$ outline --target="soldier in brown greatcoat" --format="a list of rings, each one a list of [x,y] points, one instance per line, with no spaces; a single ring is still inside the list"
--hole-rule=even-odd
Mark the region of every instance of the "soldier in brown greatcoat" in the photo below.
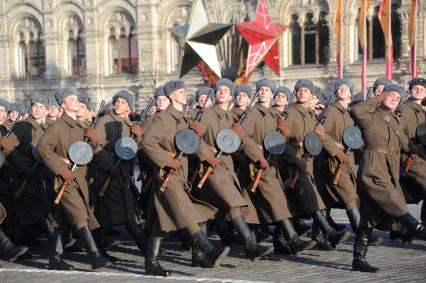
[[[402,153],[402,160],[405,164],[408,158],[411,162],[411,164],[407,169],[405,180],[408,182],[407,190],[418,196],[417,202],[423,199],[421,221],[426,225],[426,146],[422,145],[421,144],[416,135],[416,131],[419,125],[426,122],[426,111],[422,106],[422,102],[426,97],[426,80],[422,78],[414,78],[409,84],[410,97],[408,99],[404,104],[401,111],[401,119],[404,132],[410,140],[410,142],[420,150],[419,155],[409,156]]]
[[[114,150],[114,146],[120,138],[133,136],[136,143],[139,147],[142,131],[139,125],[129,120],[129,114],[135,106],[135,99],[134,94],[126,90],[122,90],[113,96],[112,101],[114,108],[112,112],[99,120],[96,126],[96,130],[100,151],[95,155],[96,164],[102,172],[98,172],[99,174],[100,184],[104,184],[110,175],[110,181],[103,196],[98,196],[95,209],[97,218],[101,225],[100,232],[100,242],[101,250],[107,258],[108,256],[105,250],[106,230],[111,227],[117,225],[124,224],[129,233],[136,243],[139,249],[143,252],[145,245],[145,238],[142,230],[137,224],[135,220],[136,199],[130,187],[132,182],[131,177],[134,165],[134,159],[126,160],[122,160],[117,167],[117,160],[119,159]]]
[[[320,247],[325,249],[329,249],[339,244],[347,238],[349,235],[346,231],[338,232],[330,225],[323,212],[325,206],[319,194],[315,185],[313,167],[313,159],[311,156],[307,161],[303,158],[305,151],[303,144],[304,139],[307,134],[311,132],[316,132],[323,140],[325,136],[323,127],[318,123],[317,118],[313,110],[309,108],[314,87],[312,81],[308,80],[299,80],[295,86],[297,102],[290,108],[287,120],[286,120],[289,131],[288,143],[284,155],[285,163],[288,176],[292,176],[297,169],[299,176],[293,188],[288,190],[298,201],[297,203],[307,216],[311,216],[314,220],[313,231],[313,239],[317,241]]]
[[[31,98],[31,114],[24,120],[17,123],[14,128],[13,132],[17,139],[17,143],[15,149],[8,157],[12,168],[12,176],[15,194],[14,203],[14,211],[17,217],[16,221],[18,225],[16,229],[20,230],[25,227],[33,225],[38,225],[49,240],[52,240],[53,230],[51,223],[51,215],[52,209],[49,197],[45,185],[44,179],[48,177],[49,173],[47,168],[38,163],[34,156],[34,151],[37,144],[49,125],[45,125],[45,120],[49,106],[48,98],[39,96]]]
[[[184,154],[180,159],[175,158],[178,150],[175,144],[176,132],[189,127],[189,117],[185,116],[183,112],[187,99],[186,89],[182,81],[170,81],[165,84],[165,91],[171,102],[167,109],[155,115],[151,125],[143,136],[142,147],[145,152],[156,165],[156,176],[163,179],[165,174],[171,170],[171,175],[164,192],[161,192],[158,185],[153,189],[150,209],[148,215],[151,225],[151,234],[147,244],[145,259],[145,273],[156,275],[167,276],[171,273],[163,269],[158,262],[162,232],[173,231],[186,228],[194,241],[194,247],[200,249],[204,254],[207,263],[210,267],[218,265],[224,256],[228,254],[230,248],[216,249],[201,230],[198,224],[206,221],[214,216],[218,210],[207,204],[193,199],[188,192],[190,185],[188,181],[188,158]],[[201,129],[197,128],[196,132],[199,137]]]
[[[365,260],[372,228],[388,229],[394,221],[398,220],[413,233],[420,238],[426,240],[426,228],[415,219],[408,211],[407,205],[399,184],[400,166],[400,150],[412,154],[418,154],[418,149],[410,146],[409,141],[402,129],[399,118],[393,113],[406,94],[405,90],[393,83],[385,87],[383,93],[355,106],[350,110],[353,117],[362,130],[365,143],[362,160],[358,172],[358,193],[360,200],[361,219],[354,244],[353,263],[353,270],[365,272],[377,272],[378,268],[372,266]]]
[[[4,232],[0,226],[0,254],[0,255],[9,261],[14,261],[20,256],[27,252],[27,247],[23,246],[15,246],[10,239]],[[9,105],[8,101],[0,98],[0,153],[5,158],[13,149],[13,140],[4,136],[7,132],[2,124],[6,117],[8,111]],[[1,201],[4,197],[3,196],[7,196],[6,188],[6,183],[3,183],[3,180],[0,180],[0,194],[2,197],[0,199],[0,225],[6,220],[7,212]],[[0,173],[3,173],[3,168],[0,168]]]
[[[219,150],[215,145],[216,136],[221,130],[232,128],[239,136],[241,141],[243,138],[242,130],[239,124],[234,122],[232,114],[230,110],[230,105],[235,88],[234,84],[229,79],[219,79],[215,86],[215,93],[216,103],[211,107],[206,109],[201,121],[202,137],[200,147],[197,154],[203,163],[204,171],[210,166],[214,171],[208,177],[205,186],[201,191],[199,195],[200,199],[218,208],[222,215],[226,215],[232,222],[238,233],[245,243],[246,251],[247,256],[252,260],[266,255],[272,252],[272,248],[258,245],[254,236],[248,227],[247,222],[258,223],[256,213],[251,213],[254,219],[245,219],[248,213],[247,196],[243,194],[237,177],[234,171],[234,166],[232,158],[230,154],[224,154],[218,159],[215,155]]]
[[[76,114],[80,109],[77,90],[72,87],[64,87],[55,93],[55,97],[58,103],[64,109],[64,114],[49,127],[38,143],[37,148],[46,165],[55,175],[55,189],[59,188],[63,182],[67,182],[68,185],[57,208],[54,213],[53,217],[54,221],[54,229],[51,254],[49,260],[49,267],[52,269],[69,270],[74,268],[62,260],[61,255],[63,251],[61,238],[62,230],[68,226],[75,228],[79,236],[86,244],[88,252],[91,258],[92,269],[100,268],[109,264],[101,255],[96,245],[90,230],[97,229],[99,225],[89,206],[89,194],[86,179],[87,165],[79,166],[72,172],[70,169],[72,164],[68,157],[68,149],[74,142],[83,140],[86,135],[89,138],[93,147],[97,147],[96,133],[93,129],[84,127],[86,126],[77,120]]]
[[[295,230],[290,218],[292,218],[284,191],[284,186],[279,173],[278,167],[274,160],[266,161],[265,154],[262,145],[267,132],[279,130],[285,138],[288,134],[288,129],[283,118],[279,117],[270,105],[276,88],[274,81],[264,78],[256,82],[256,91],[259,92],[258,102],[247,115],[247,119],[243,122],[242,126],[245,134],[242,147],[245,153],[256,166],[256,168],[263,170],[256,192],[251,194],[261,223],[266,224],[273,223],[280,229],[294,254],[308,248],[312,248],[314,242],[305,242],[301,240]],[[251,188],[245,188],[250,190]]]
[[[348,79],[341,79],[336,82],[334,86],[334,94],[337,99],[325,112],[323,125],[326,135],[323,145],[325,152],[325,160],[321,167],[324,171],[324,177],[329,183],[325,184],[328,195],[331,198],[332,206],[339,205],[343,205],[346,210],[353,232],[356,232],[359,225],[360,218],[359,211],[358,197],[356,189],[356,172],[354,156],[352,150],[348,155],[344,152],[345,148],[343,141],[343,133],[346,128],[354,126],[354,122],[349,113],[348,108],[353,92],[353,83]],[[343,164],[342,170],[338,184],[333,186],[331,182],[339,164]]]

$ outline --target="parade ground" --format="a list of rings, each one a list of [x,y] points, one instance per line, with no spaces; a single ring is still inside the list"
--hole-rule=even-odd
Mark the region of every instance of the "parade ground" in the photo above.
[[[122,260],[113,265],[95,272],[91,271],[86,257],[83,252],[65,253],[64,259],[75,266],[77,270],[70,272],[48,270],[48,241],[41,241],[41,245],[30,248],[33,259],[18,261],[11,263],[0,261],[0,282],[75,282],[173,282],[177,281],[186,282],[307,282],[426,282],[426,242],[417,240],[407,245],[387,239],[389,234],[375,231],[375,236],[380,236],[385,239],[380,247],[370,247],[367,257],[369,262],[381,268],[380,272],[376,274],[370,274],[351,271],[353,235],[335,251],[329,252],[314,250],[306,251],[295,256],[272,255],[270,259],[251,262],[244,258],[244,249],[242,245],[233,245],[229,256],[220,267],[212,269],[195,268],[191,267],[191,257],[190,252],[183,250],[180,241],[172,236],[164,241],[162,247],[164,251],[160,259],[163,267],[171,270],[173,276],[165,278],[148,276],[144,273],[144,259],[139,251],[123,229],[118,228],[121,234],[115,237],[120,240],[121,244],[111,249],[110,253]],[[333,210],[333,216],[337,222],[346,223],[349,230],[348,220],[343,210]],[[410,210],[418,220],[420,212],[420,205],[410,205]],[[220,242],[216,234],[211,237],[219,246]]]

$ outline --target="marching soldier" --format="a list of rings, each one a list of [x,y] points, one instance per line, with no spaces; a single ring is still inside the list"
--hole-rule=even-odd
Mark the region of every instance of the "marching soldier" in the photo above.
[[[315,185],[313,167],[313,158],[311,157],[307,160],[304,158],[305,150],[303,142],[306,135],[311,132],[317,133],[323,141],[325,137],[324,128],[317,122],[317,118],[313,110],[309,108],[314,88],[312,81],[308,80],[299,80],[295,86],[297,102],[290,108],[287,120],[286,120],[289,132],[288,142],[284,156],[288,176],[293,176],[294,172],[298,171],[299,175],[294,185],[289,191],[298,201],[298,205],[302,208],[305,214],[311,216],[314,220],[313,231],[313,239],[317,241],[319,246],[324,249],[329,250],[335,247],[350,236],[346,231],[338,232],[331,226],[323,212],[325,205],[319,194]]]
[[[88,253],[91,259],[91,263],[92,269],[100,268],[108,265],[109,263],[101,254],[98,249],[93,238],[91,230],[100,227],[89,206],[89,195],[87,183],[85,178],[87,169],[86,165],[79,165],[74,172],[70,170],[72,164],[68,158],[68,149],[74,142],[83,140],[87,136],[95,148],[97,144],[96,132],[90,128],[86,128],[82,123],[77,120],[77,113],[80,108],[77,90],[72,87],[64,87],[55,93],[55,98],[64,111],[63,115],[49,127],[38,143],[37,148],[46,165],[55,175],[55,189],[58,189],[65,181],[67,186],[60,201],[59,205],[56,209],[53,216],[54,222],[54,228],[53,239],[51,243],[51,252],[49,260],[49,269],[72,270],[73,266],[62,260],[63,247],[61,238],[62,230],[70,226],[76,230],[78,235],[86,244]]]
[[[360,200],[360,208],[361,218],[354,245],[353,261],[352,266],[354,271],[369,272],[377,272],[379,269],[370,265],[365,259],[367,251],[372,228],[389,229],[395,220],[399,221],[419,238],[426,240],[426,228],[415,219],[408,211],[407,205],[399,184],[400,166],[400,149],[410,154],[418,154],[418,149],[412,146],[402,129],[399,118],[394,112],[406,94],[405,90],[394,84],[388,84],[384,89],[382,93],[352,108],[351,113],[355,120],[362,130],[365,143],[362,160],[358,173],[358,192]]]
[[[209,97],[213,97],[210,94],[210,92],[214,91],[212,88],[208,87],[201,87],[197,89],[196,94],[196,103],[195,107],[198,109],[204,108],[202,107],[209,108],[211,105],[212,107],[212,99],[209,99]]]
[[[355,162],[353,152],[346,154],[343,139],[343,133],[346,128],[354,126],[354,122],[348,111],[348,107],[351,102],[351,98],[353,94],[353,84],[351,80],[347,79],[341,79],[335,83],[333,92],[337,99],[325,112],[323,126],[326,134],[323,146],[326,154],[324,162],[321,167],[325,173],[325,180],[332,180],[337,168],[341,163],[343,165],[339,181],[336,185],[325,184],[328,195],[332,200],[332,204],[343,204],[349,219],[353,231],[356,232],[360,221],[358,198],[356,188],[356,173]]]
[[[373,85],[373,92],[374,96],[376,96],[382,93],[385,86],[392,83],[392,81],[385,77],[380,77],[376,79]]]
[[[256,239],[248,227],[247,222],[252,223],[258,223],[257,217],[252,205],[248,207],[249,195],[243,194],[237,177],[234,171],[234,166],[232,158],[230,154],[222,154],[219,160],[215,155],[218,151],[216,147],[216,137],[221,130],[232,128],[238,135],[242,142],[244,134],[239,124],[234,122],[230,108],[230,106],[235,88],[234,84],[229,79],[219,79],[215,86],[215,104],[206,110],[201,120],[202,136],[200,147],[197,154],[203,164],[204,172],[210,166],[214,171],[208,177],[206,183],[206,188],[202,189],[199,195],[200,199],[207,202],[217,208],[222,213],[221,217],[227,216],[231,220],[239,235],[243,239],[246,249],[246,255],[252,260],[266,255],[272,252],[272,247],[262,247],[256,243]]]
[[[0,124],[4,129],[5,127],[5,125],[4,124],[7,119],[7,114],[9,110],[10,104],[8,101],[2,98],[0,98]]]
[[[49,126],[50,125],[55,121],[60,118],[62,110],[62,109],[58,104],[55,98],[53,97],[49,97],[48,99],[50,105],[47,118],[46,117],[46,122]]]
[[[416,135],[417,128],[422,124],[426,122],[426,111],[422,106],[422,102],[426,97],[426,80],[422,78],[416,78],[410,81],[409,86],[410,96],[403,106],[401,112],[401,120],[403,124],[403,130],[409,139],[413,147],[419,148],[419,154],[417,155],[409,156],[405,154],[402,154],[402,161],[406,164],[404,169],[405,171],[405,178],[408,182],[408,186],[407,189],[411,192],[423,199],[422,214],[421,222],[426,223],[425,203],[426,189],[426,150],[425,146],[421,144]]]
[[[139,146],[141,139],[142,131],[138,124],[134,123],[129,120],[129,114],[135,106],[135,99],[134,94],[126,90],[122,90],[113,96],[112,102],[114,107],[111,113],[101,118],[96,126],[96,131],[98,139],[98,144],[101,150],[96,155],[96,164],[104,173],[99,173],[100,183],[104,187],[106,182],[111,178],[109,183],[103,196],[98,196],[96,212],[99,221],[101,225],[99,229],[101,246],[101,250],[108,259],[114,259],[105,252],[106,233],[107,229],[117,225],[124,224],[129,233],[136,243],[138,247],[143,253],[145,249],[145,237],[142,230],[137,224],[135,220],[136,199],[131,187],[131,179],[134,163],[134,159],[126,160],[121,160],[118,167],[117,160],[120,158],[114,150],[116,144],[121,138],[133,136],[137,146]]]
[[[25,107],[22,103],[16,102],[12,102],[14,103],[10,103],[7,120],[4,123],[5,127],[9,130],[10,130],[12,124],[17,120],[19,113],[23,111]],[[26,117],[20,117],[21,120],[25,118]]]
[[[35,148],[48,127],[45,123],[47,112],[49,107],[49,103],[46,97],[36,96],[31,99],[31,114],[24,120],[15,125],[13,132],[17,139],[17,143],[15,149],[8,157],[12,170],[15,196],[14,203],[15,213],[17,217],[15,220],[18,227],[16,229],[20,230],[24,227],[38,225],[42,230],[45,235],[50,241],[53,235],[53,229],[51,225],[51,216],[52,210],[44,179],[49,175],[47,168],[41,168],[37,156]]]
[[[245,153],[256,166],[259,170],[263,170],[256,192],[252,196],[260,220],[262,224],[268,224],[273,223],[283,234],[293,254],[313,247],[314,243],[309,241],[307,242],[301,240],[296,232],[291,220],[292,216],[289,210],[287,200],[284,191],[284,186],[279,173],[278,167],[274,160],[268,161],[265,157],[262,144],[267,132],[279,130],[285,138],[288,134],[288,130],[283,119],[277,116],[275,110],[271,108],[271,101],[276,90],[275,82],[266,78],[264,78],[256,82],[256,90],[259,94],[258,102],[247,115],[247,118],[242,125],[245,135],[242,147]]]
[[[280,87],[277,87],[273,98],[274,106],[273,106],[277,113],[279,115],[284,112],[284,109],[288,104],[292,102],[288,101],[291,96],[292,92],[287,87],[283,86],[278,86]]]
[[[183,81],[169,81],[164,86],[165,92],[171,102],[167,109],[156,114],[149,129],[143,136],[142,147],[145,152],[157,166],[156,175],[160,177],[165,175],[165,170],[172,172],[163,192],[156,187],[152,193],[151,205],[148,215],[149,222],[151,226],[151,234],[147,244],[145,259],[145,270],[147,274],[165,276],[169,276],[170,272],[162,268],[159,263],[160,244],[163,232],[171,231],[186,228],[194,240],[195,247],[201,250],[209,267],[217,266],[229,251],[229,247],[218,249],[213,246],[198,224],[205,222],[216,214],[216,209],[191,197],[188,191],[190,187],[188,180],[188,158],[184,154],[180,159],[175,158],[178,150],[175,144],[175,137],[178,131],[189,127],[189,120],[183,113],[184,107],[187,102],[187,93]]]

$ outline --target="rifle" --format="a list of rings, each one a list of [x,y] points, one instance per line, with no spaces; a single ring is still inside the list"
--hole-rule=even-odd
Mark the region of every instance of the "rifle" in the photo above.
[[[64,181],[61,186],[59,191],[54,201],[55,204],[58,205],[61,199],[63,194],[69,185],[67,181]],[[100,114],[103,107],[104,107],[105,102],[104,99],[101,103],[97,113],[91,123],[90,128],[94,129],[99,119]],[[71,168],[70,171],[73,172],[74,172],[77,166],[77,164],[75,163],[73,163]],[[89,139],[90,138],[86,137],[84,138],[84,142],[89,143]]]
[[[204,105],[196,114],[194,121],[200,122],[203,114],[205,110],[208,100],[211,99],[213,92],[209,92],[208,96]],[[170,169],[167,173],[162,185],[161,184],[160,191],[162,194],[166,189],[168,183],[174,171],[174,169]],[[173,159],[179,159],[182,157],[183,153],[182,151],[179,151]]]
[[[322,112],[321,113],[319,119],[318,117],[318,122],[319,124],[323,124],[325,120],[325,114],[327,110],[331,105],[333,102],[334,94],[331,94],[326,106]],[[300,174],[300,172],[298,168],[296,168],[293,172],[290,184],[291,189],[292,188],[294,188],[298,178]],[[304,159],[306,161],[308,160],[311,154],[310,155],[309,151],[307,151],[303,154],[302,159]]]
[[[248,106],[241,115],[240,115],[238,120],[237,123],[241,125],[244,120],[246,119],[247,115],[251,108],[253,104],[256,100],[259,94],[259,92],[256,92],[254,96],[252,98]],[[209,175],[213,172],[213,169],[210,165],[207,170],[205,172],[197,185],[198,190],[199,189],[203,189],[202,188]],[[224,151],[220,150],[216,153],[215,158],[219,159],[223,153],[223,152]]]
[[[148,103],[145,109],[144,110],[143,115],[142,113],[140,119],[137,124],[140,127],[146,119],[148,115],[149,111],[149,109],[154,101],[155,100],[155,96],[152,96],[148,102]],[[111,175],[109,174],[107,178],[98,195],[99,197],[103,197],[111,181]],[[118,167],[123,159],[119,158],[118,159],[115,164]],[[135,136],[131,135],[132,138]]]

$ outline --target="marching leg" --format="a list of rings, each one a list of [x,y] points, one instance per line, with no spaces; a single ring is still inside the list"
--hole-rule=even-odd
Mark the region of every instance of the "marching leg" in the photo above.
[[[49,259],[49,269],[54,270],[65,270],[69,271],[74,269],[74,266],[67,263],[61,258],[62,252],[63,254],[62,238],[62,234],[61,230],[57,229],[54,229],[52,237],[51,245],[51,249]]]
[[[354,271],[369,272],[373,273],[379,271],[379,268],[374,267],[369,264],[366,260],[366,256],[368,248],[368,244],[372,229],[364,227],[359,227],[358,231],[357,231],[354,245],[353,260],[352,266]]]
[[[146,249],[145,260],[145,270],[146,274],[150,275],[167,277],[171,275],[170,271],[166,270],[162,268],[159,262],[160,247],[162,238],[160,237],[150,237],[148,240]]]
[[[102,256],[98,248],[97,247],[90,230],[87,226],[84,226],[84,227],[78,230],[77,232],[80,238],[86,243],[87,251],[92,260],[91,263],[92,269],[96,269],[104,267],[109,266],[111,263]]]

